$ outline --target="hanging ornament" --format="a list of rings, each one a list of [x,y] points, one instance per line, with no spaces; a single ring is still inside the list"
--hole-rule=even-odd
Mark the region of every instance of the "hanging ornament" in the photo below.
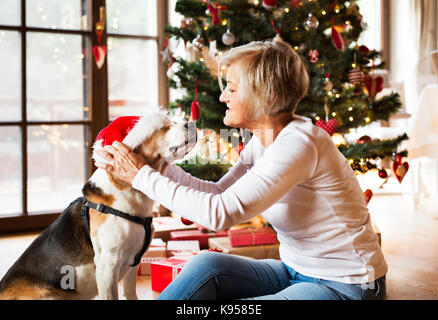
[[[301,1],[299,0],[290,0],[290,6],[293,8],[299,8],[301,4]]]
[[[212,15],[212,24],[214,25],[218,25],[220,22],[219,14],[220,6],[215,5],[208,2],[206,14],[208,15]]]
[[[311,63],[315,63],[319,60],[318,56],[319,54],[317,50],[318,49],[313,49],[315,50],[309,50],[310,61]]]
[[[103,33],[105,26],[105,20],[104,7],[100,7],[100,20],[96,23],[95,30],[96,28],[97,41],[97,45],[94,45],[92,50],[98,69],[102,68],[103,64],[104,64],[107,51],[106,45],[102,45],[102,41]]]
[[[367,143],[372,141],[372,138],[366,135],[365,135],[361,137],[357,140],[358,145],[359,144]]]
[[[193,102],[191,104],[191,121],[195,121],[199,118],[201,109],[201,106],[198,100],[197,101],[198,85],[197,79],[195,82],[195,98]]]
[[[354,85],[360,85],[363,83],[364,77],[364,73],[358,68],[353,68],[355,69],[351,69],[348,74],[348,80]]]
[[[340,34],[336,29],[334,25],[334,19],[332,19],[332,24],[331,35],[333,44],[337,50],[342,51],[343,51],[345,47],[344,44],[343,40]]]
[[[276,33],[276,35],[273,40],[274,42],[278,41],[282,41],[282,39],[280,35],[280,31],[277,29],[276,29],[274,20],[271,20],[271,24],[275,33]]]
[[[176,73],[178,70],[179,69],[177,64],[173,62],[175,62],[175,58],[172,57],[172,58],[168,66],[167,72],[166,74],[168,78],[172,78]]]
[[[371,189],[368,189],[364,191],[363,194],[366,206],[367,204],[368,206],[368,204],[371,199],[373,195],[373,193]]]
[[[373,74],[369,75],[364,76],[364,83],[365,87],[367,90],[368,94],[373,102],[378,92],[383,91],[383,78],[380,76]]]
[[[236,147],[236,149],[239,155],[240,155],[241,151],[243,150],[244,146],[243,142],[240,141]]]
[[[382,168],[382,170],[381,168],[378,172],[379,177],[383,179],[386,179],[388,176],[388,174],[386,170]]]
[[[229,28],[226,33],[222,35],[222,41],[225,45],[230,46],[235,43],[235,35],[229,31],[231,30]]]
[[[329,91],[333,89],[333,84],[330,80],[330,73],[329,73],[325,76],[324,83],[324,90]]]
[[[322,128],[323,129],[331,136],[335,133],[338,125],[338,122],[336,118],[328,119],[329,115],[328,99],[327,96],[324,99],[324,100],[325,120],[320,119],[316,121],[315,125]]]
[[[409,168],[409,166],[408,162],[403,162],[402,164],[402,159],[401,154],[397,154],[396,157],[397,157],[396,161],[394,161],[392,165],[392,169],[399,183],[401,183]]]
[[[277,6],[277,1],[275,0],[263,0],[263,4],[262,2],[263,7],[267,10],[272,10],[276,8]]]
[[[204,47],[204,39],[199,35],[197,35],[193,40],[192,42],[194,47],[200,50]]]
[[[319,22],[317,18],[310,13],[309,12],[308,16],[303,23],[304,28],[308,31],[313,31],[317,29],[319,25]]]
[[[186,51],[185,49],[186,55],[186,60],[189,62],[195,62],[199,60],[200,56],[200,52],[191,42],[187,42],[186,47]]]

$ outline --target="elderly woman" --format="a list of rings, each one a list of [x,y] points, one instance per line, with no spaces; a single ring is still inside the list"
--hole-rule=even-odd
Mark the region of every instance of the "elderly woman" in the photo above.
[[[164,176],[150,167],[127,147],[118,142],[106,147],[102,155],[114,165],[95,164],[129,183],[152,199],[181,216],[213,230],[221,230],[246,221],[260,214],[274,227],[280,243],[280,260],[267,259],[259,260],[213,252],[202,253],[190,260],[178,276],[160,295],[160,299],[383,299],[385,295],[385,276],[387,266],[376,236],[371,227],[369,214],[358,182],[347,160],[338,150],[327,133],[306,118],[293,113],[308,89],[309,79],[304,63],[292,48],[285,42],[276,40],[267,42],[254,42],[232,49],[224,55],[221,64],[227,67],[226,86],[219,99],[228,106],[223,123],[229,126],[247,129],[253,133],[252,138],[241,153],[239,160],[218,183],[198,180],[174,165],[169,165]]]

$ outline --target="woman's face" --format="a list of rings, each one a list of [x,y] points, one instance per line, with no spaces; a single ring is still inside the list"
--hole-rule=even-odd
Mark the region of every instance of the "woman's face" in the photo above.
[[[238,69],[236,64],[232,64],[228,69],[226,77],[226,82],[227,84],[219,99],[221,102],[226,103],[227,107],[226,114],[224,120],[224,124],[231,127],[245,128],[248,120],[248,113],[243,105],[240,100],[238,88],[239,88],[239,84]]]

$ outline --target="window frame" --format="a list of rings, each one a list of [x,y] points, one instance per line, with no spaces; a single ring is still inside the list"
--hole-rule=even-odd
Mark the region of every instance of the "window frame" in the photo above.
[[[99,8],[103,5],[106,9],[106,0],[82,0],[83,11],[86,9],[90,20],[90,30],[77,30],[55,29],[26,26],[26,0],[21,0],[21,16],[20,25],[14,26],[0,25],[0,30],[19,32],[20,39],[21,79],[21,121],[0,121],[0,127],[18,127],[21,131],[21,153],[22,157],[21,164],[22,214],[0,215],[0,234],[28,231],[40,230],[51,224],[61,213],[60,211],[49,211],[42,213],[28,213],[28,178],[27,145],[28,141],[27,132],[28,127],[42,124],[50,126],[66,124],[71,125],[82,125],[84,129],[84,143],[86,143],[85,162],[85,176],[89,177],[96,168],[91,158],[93,141],[102,128],[108,125],[109,121],[108,80],[108,71],[107,58],[102,68],[98,69],[94,60],[92,49],[97,43],[97,36],[95,30],[95,26],[100,17]],[[26,75],[27,71],[26,60],[27,42],[26,37],[29,32],[38,32],[52,34],[81,35],[89,59],[84,59],[88,75],[84,81],[84,104],[89,107],[89,113],[88,120],[72,121],[27,121],[27,98]],[[168,1],[157,0],[157,36],[149,36],[107,34],[105,25],[102,41],[105,46],[107,37],[122,38],[132,38],[157,41],[158,101],[160,105],[168,106],[169,96],[167,84],[166,67],[162,61],[159,52],[165,40],[163,31],[168,19]]]

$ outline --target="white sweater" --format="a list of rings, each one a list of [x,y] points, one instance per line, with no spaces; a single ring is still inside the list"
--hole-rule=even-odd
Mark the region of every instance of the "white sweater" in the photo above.
[[[169,165],[165,176],[145,165],[135,177],[132,186],[177,214],[212,230],[221,230],[246,221],[262,213],[264,218],[275,228],[280,245],[280,257],[283,262],[304,275],[347,283],[364,283],[372,281],[384,275],[388,269],[376,236],[371,227],[369,213],[364,201],[361,188],[346,158],[342,155],[324,130],[312,124],[311,120],[300,116],[296,116],[281,132],[266,150],[257,137],[253,137],[241,153],[239,160],[218,183],[199,180],[175,165]]]

